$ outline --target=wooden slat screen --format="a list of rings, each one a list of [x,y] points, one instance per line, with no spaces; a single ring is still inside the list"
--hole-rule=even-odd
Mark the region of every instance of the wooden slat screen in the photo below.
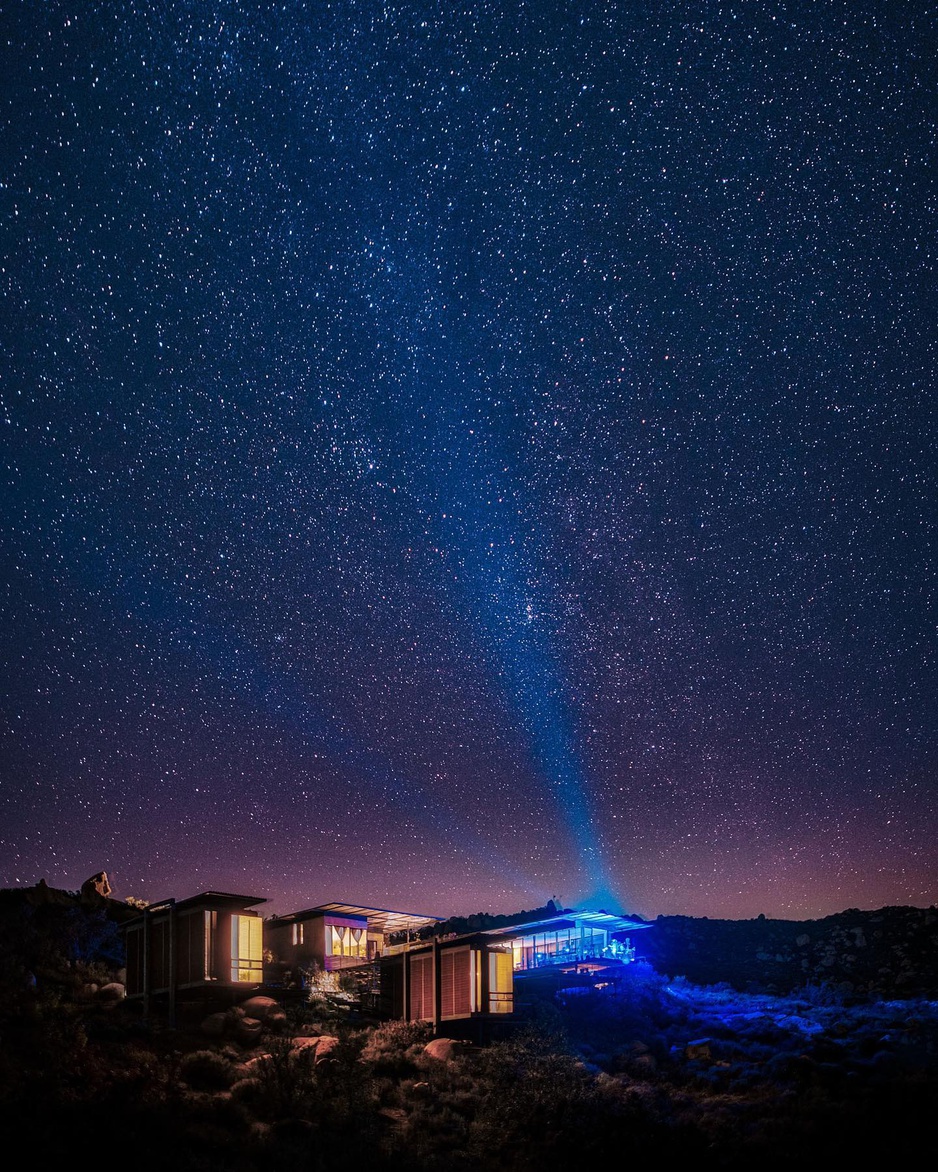
[[[431,954],[410,957],[410,1020],[432,1020],[434,1016],[433,959]]]

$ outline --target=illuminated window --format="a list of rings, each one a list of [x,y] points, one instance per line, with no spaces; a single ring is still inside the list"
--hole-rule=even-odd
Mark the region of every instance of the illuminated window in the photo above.
[[[586,924],[578,924],[574,926],[523,935],[510,941],[514,970],[524,970],[579,960],[601,955],[608,944],[608,934],[605,929]]]
[[[204,911],[204,980],[217,980],[216,967],[215,945],[217,928],[217,911]]]
[[[489,1004],[488,1009],[490,1013],[511,1013],[513,1009],[513,960],[512,953],[507,951],[490,951],[488,956],[489,976]]]
[[[340,925],[330,925],[327,931],[327,955],[367,959],[367,932],[365,928],[357,928]]]
[[[231,919],[231,978],[233,982],[259,982],[263,975],[262,934],[262,922],[259,916],[233,915]]]
[[[293,945],[300,945],[304,944],[304,929],[305,925],[302,923],[294,923],[292,927],[292,941]]]

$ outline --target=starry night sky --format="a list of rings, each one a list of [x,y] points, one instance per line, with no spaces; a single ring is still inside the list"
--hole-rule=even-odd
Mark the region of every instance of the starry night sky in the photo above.
[[[2,432],[0,884],[75,887],[106,868],[117,896],[156,899],[216,889],[267,897],[279,913],[334,899],[443,915],[537,907],[548,899],[634,913],[796,918],[938,899],[935,331],[935,23],[927,5],[856,2],[313,3],[11,3],[0,16]]]

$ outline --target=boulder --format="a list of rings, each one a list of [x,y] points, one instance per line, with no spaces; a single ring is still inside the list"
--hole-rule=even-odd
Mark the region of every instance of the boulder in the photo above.
[[[240,1004],[239,1008],[249,1017],[265,1022],[273,1015],[285,1016],[279,1003],[272,997],[257,995],[250,998]]]
[[[201,1023],[201,1032],[211,1037],[219,1037],[223,1035],[225,1031],[228,1018],[225,1012],[216,1012],[204,1018]]]
[[[317,1065],[328,1059],[334,1059],[334,1052],[339,1044],[339,1038],[331,1035],[323,1035],[318,1039],[316,1047],[315,1062]]]
[[[291,1047],[294,1052],[303,1052],[309,1050],[316,1050],[321,1039],[319,1036],[298,1035],[291,1038]]]
[[[239,1041],[245,1044],[254,1044],[259,1040],[263,1031],[263,1026],[262,1022],[254,1018],[245,1016],[239,1020],[236,1026],[236,1035]]]
[[[106,900],[110,895],[112,891],[106,871],[101,871],[92,876],[83,883],[80,892],[80,897],[84,901],[98,897]]]
[[[424,1048],[424,1053],[429,1057],[439,1061],[448,1062],[453,1061],[464,1055],[470,1047],[470,1043],[463,1041],[441,1037],[430,1040]]]

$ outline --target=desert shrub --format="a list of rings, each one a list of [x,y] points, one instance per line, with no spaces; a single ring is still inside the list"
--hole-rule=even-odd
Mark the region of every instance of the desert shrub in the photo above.
[[[375,1097],[366,1065],[359,1061],[363,1039],[354,1034],[341,1039],[325,1060],[317,1061],[315,1047],[295,1049],[287,1039],[274,1039],[267,1054],[252,1063],[249,1077],[238,1081],[232,1089],[233,1097],[265,1122],[271,1123],[290,1118],[304,1120],[330,1132],[341,1130],[353,1119],[360,1120],[370,1109]]]
[[[213,1098],[187,1104],[180,1117],[185,1129],[186,1146],[198,1157],[213,1161],[213,1166],[231,1165],[238,1154],[236,1147],[249,1133],[251,1126],[251,1117],[242,1104],[227,1098]]]
[[[413,1167],[424,1169],[440,1169],[456,1167],[489,1167],[484,1161],[472,1162],[467,1149],[470,1140],[471,1118],[446,1097],[434,1098],[415,1105],[403,1122],[396,1136],[395,1147]]]
[[[846,999],[844,987],[825,981],[809,982],[793,990],[789,996],[794,1000],[799,1001],[813,1007],[843,1007]]]
[[[371,1075],[400,1078],[417,1075],[423,1049],[433,1036],[432,1027],[429,1023],[396,1021],[386,1023],[370,1032],[363,1044],[361,1060],[371,1068]]]
[[[277,1039],[271,1043],[268,1053],[252,1064],[250,1078],[235,1085],[235,1098],[249,1106],[263,1119],[271,1121],[293,1116],[305,1116],[315,1090],[315,1051],[310,1049],[295,1050],[287,1039]]]
[[[496,1044],[480,1054],[476,1062],[476,1092],[478,1103],[471,1126],[472,1148],[481,1157],[485,1153],[505,1159],[507,1166],[527,1168],[529,1159],[543,1159],[542,1145],[546,1140],[552,1145],[570,1139],[575,1144],[583,1139],[578,1122],[582,1117],[589,1079],[572,1055],[554,1052],[550,1039],[532,1034]]]
[[[315,963],[311,968],[302,970],[304,981],[308,990],[307,999],[308,1007],[320,1021],[333,1028],[347,1019],[352,1009],[359,1004],[359,996],[353,985],[340,973],[326,970]]]
[[[665,978],[644,966],[633,966],[619,979],[615,988],[589,990],[563,1001],[555,1036],[566,1038],[568,1043],[582,1049],[589,1047],[601,1054],[623,1052],[633,1042],[642,1041],[658,1063],[665,1061],[671,1044],[706,1031],[692,1024],[697,1015],[689,998],[694,991],[685,981],[678,981],[677,993]]]
[[[230,1060],[223,1055],[213,1050],[204,1049],[191,1052],[182,1057],[179,1064],[179,1078],[194,1090],[207,1091],[216,1091],[228,1089],[235,1080],[236,1074],[234,1067]]]
[[[564,1053],[571,1053],[577,1041],[581,1041],[579,1026],[590,1017],[590,1009],[575,996],[568,999],[537,997],[525,1004],[517,1014],[516,1039],[525,1040],[526,1044],[551,1046]],[[576,1001],[576,1008],[571,1006]]]
[[[530,1036],[495,1045],[480,1054],[473,1065],[477,1106],[468,1121],[466,1144],[471,1155],[486,1168],[515,1172],[582,1165],[590,1160],[658,1158],[663,1155],[692,1154],[703,1146],[703,1138],[691,1128],[686,1136],[675,1132],[671,1121],[664,1122],[648,1097],[632,1094],[630,1085],[606,1074],[593,1075],[572,1055],[553,1052],[550,1040]]]
[[[311,1125],[312,1146],[306,1167],[314,1172],[362,1163],[374,1168],[379,1147],[380,1127],[375,1087],[367,1064],[360,1060],[365,1038],[362,1034],[351,1032],[340,1037],[339,1044],[329,1052],[329,1057],[307,1069],[306,1097],[294,1114]]]

